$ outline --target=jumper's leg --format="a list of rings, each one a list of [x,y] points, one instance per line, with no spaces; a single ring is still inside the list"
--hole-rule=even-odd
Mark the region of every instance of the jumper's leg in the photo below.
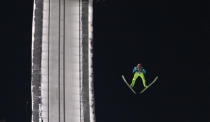
[[[143,84],[144,87],[146,87],[146,81],[143,73],[140,73],[139,76],[141,77]]]
[[[132,78],[132,82],[130,86],[133,87],[134,87],[136,80],[139,76],[137,72],[134,74],[133,80]]]

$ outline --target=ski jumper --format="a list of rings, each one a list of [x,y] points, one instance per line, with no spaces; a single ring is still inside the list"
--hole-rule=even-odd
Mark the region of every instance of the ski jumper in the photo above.
[[[133,87],[134,87],[136,80],[138,77],[141,77],[143,84],[144,87],[146,87],[146,81],[144,75],[145,73],[146,75],[146,71],[143,67],[139,69],[138,69],[136,65],[133,70],[134,76],[132,80],[132,82],[130,86]]]

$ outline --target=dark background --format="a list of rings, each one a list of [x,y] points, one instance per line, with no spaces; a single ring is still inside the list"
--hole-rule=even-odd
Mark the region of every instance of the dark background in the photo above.
[[[147,0],[143,1],[139,0],[132,1],[120,0],[103,0],[94,2],[94,20],[93,18],[94,28],[93,58],[95,94],[96,122],[210,122],[209,101],[210,58],[209,53],[210,25],[209,21],[210,15],[209,10],[209,3],[200,1],[169,1]],[[138,63],[143,63],[144,67],[147,70],[146,79],[151,82],[157,74],[159,77],[158,81],[142,95],[134,95],[123,82],[121,75],[124,74],[130,84],[133,76],[132,69]],[[135,90],[138,92],[143,88],[141,80],[139,78],[136,83]]]
[[[5,0],[0,2],[0,32],[1,30],[0,37],[0,57],[1,55],[0,62],[1,60],[0,67],[1,74],[0,77],[0,120],[6,120],[6,122],[30,122],[30,116],[31,112],[30,110],[31,106],[30,97],[30,90],[31,58],[31,52],[32,24],[33,0]]]
[[[195,1],[154,1],[148,0],[144,1],[106,0],[99,0],[94,2],[94,34],[93,51],[94,55],[93,59],[94,74],[96,118],[97,122],[160,122],[210,122],[209,104],[210,100],[209,93],[210,66],[209,47],[209,9],[209,2]],[[0,26],[1,34],[0,43],[1,65],[0,106],[0,120],[4,119],[10,122],[29,122],[31,113],[30,106],[30,96],[31,54],[31,42],[32,20],[33,0],[15,0],[1,2],[0,12],[1,18]],[[129,82],[132,78],[132,69],[138,62],[142,62],[147,71],[146,78],[150,82],[156,75],[160,76],[158,82],[155,84],[142,95],[133,95],[120,78],[123,73]],[[143,87],[139,78],[136,83],[135,90],[138,92]]]

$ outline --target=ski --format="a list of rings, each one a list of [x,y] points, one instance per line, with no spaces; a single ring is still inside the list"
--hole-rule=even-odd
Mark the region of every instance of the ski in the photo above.
[[[130,88],[130,86],[123,75],[122,74],[122,78],[125,83],[135,95],[136,93],[132,88],[131,86]]]
[[[149,87],[155,83],[158,78],[158,76],[156,76],[154,80],[146,87],[142,90],[141,90],[140,94],[144,93],[144,91],[146,91]]]

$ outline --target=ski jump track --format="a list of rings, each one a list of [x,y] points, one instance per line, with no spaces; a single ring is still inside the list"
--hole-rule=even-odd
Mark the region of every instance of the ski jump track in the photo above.
[[[32,93],[32,122],[95,122],[94,115],[94,101],[93,94],[92,71],[92,64],[91,60],[92,56],[91,50],[92,30],[92,1],[82,0],[34,0],[34,5],[32,39],[32,87],[31,85]]]

